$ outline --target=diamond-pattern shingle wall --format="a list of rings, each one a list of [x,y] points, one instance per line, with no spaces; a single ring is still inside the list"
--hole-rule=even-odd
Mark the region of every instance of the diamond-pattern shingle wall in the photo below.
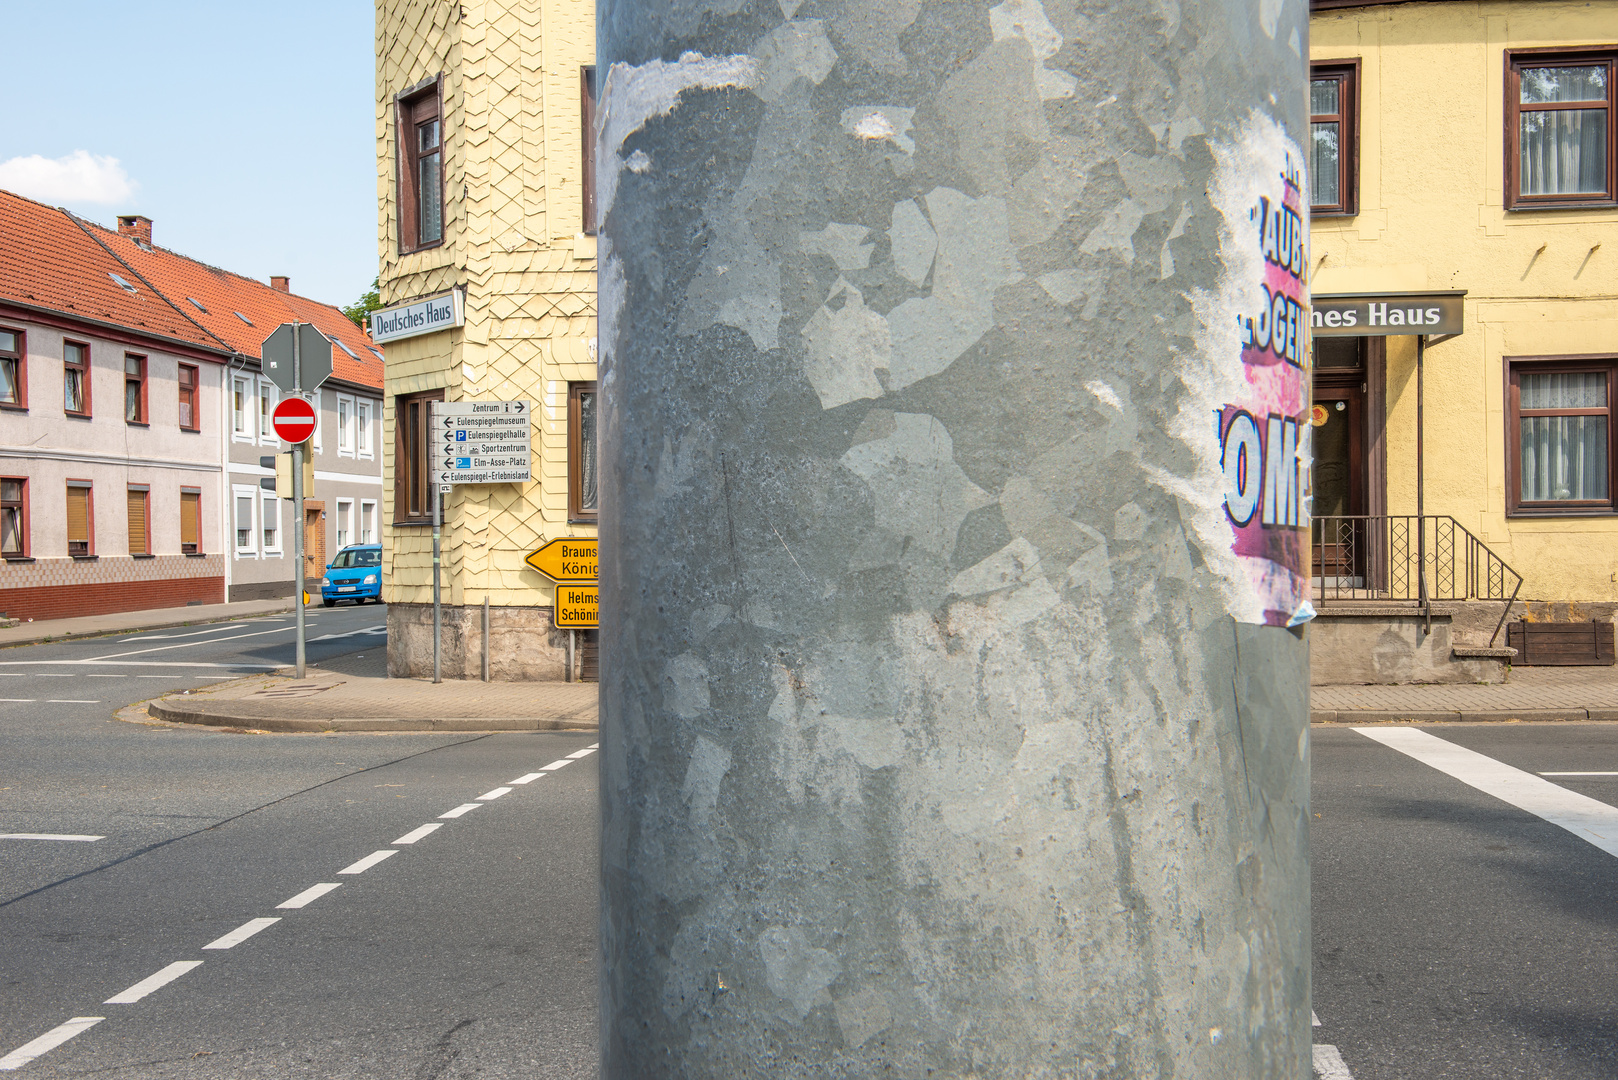
[[[394,396],[442,387],[448,400],[528,398],[536,403],[533,483],[460,487],[446,499],[443,561],[446,603],[542,605],[551,603],[551,586],[522,561],[528,552],[555,536],[592,534],[595,530],[567,524],[567,382],[595,379],[595,242],[582,231],[581,66],[594,63],[594,5],[588,0],[471,0],[460,5],[411,0],[378,0],[376,29],[379,246],[382,300],[391,305],[460,285],[466,292],[466,327],[392,343],[387,348],[383,443],[386,452],[385,521],[393,520]],[[398,254],[394,99],[400,90],[442,73],[446,188],[445,243],[435,250]],[[385,529],[387,598],[391,602],[430,602],[431,529],[389,526]]]

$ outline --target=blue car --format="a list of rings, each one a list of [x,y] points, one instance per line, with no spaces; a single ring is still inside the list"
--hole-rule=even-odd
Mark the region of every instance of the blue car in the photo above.
[[[322,604],[331,608],[340,599],[353,599],[357,605],[369,601],[380,602],[381,544],[364,544],[344,547],[329,565],[321,584]]]

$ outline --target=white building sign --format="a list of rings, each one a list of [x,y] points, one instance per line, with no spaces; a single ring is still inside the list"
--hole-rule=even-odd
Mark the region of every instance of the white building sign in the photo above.
[[[465,325],[464,294],[457,288],[447,292],[407,304],[374,312],[370,318],[371,337],[379,344]]]
[[[525,483],[531,481],[531,401],[500,401],[434,402],[430,419],[437,436],[435,441],[438,455],[432,462],[433,481],[439,484]]]

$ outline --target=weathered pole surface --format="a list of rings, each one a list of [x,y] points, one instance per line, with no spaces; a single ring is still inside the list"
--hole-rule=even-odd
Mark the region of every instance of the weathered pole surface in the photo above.
[[[602,537],[603,1064],[606,1077],[802,1077],[1307,1078],[1310,1074],[1307,677],[1308,457],[1305,141],[1306,5],[1282,0],[1126,0],[1103,7],[1056,0],[601,0],[598,8]]]

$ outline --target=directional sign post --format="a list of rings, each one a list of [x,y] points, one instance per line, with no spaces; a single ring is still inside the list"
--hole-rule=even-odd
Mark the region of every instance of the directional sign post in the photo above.
[[[438,458],[434,461],[435,481],[444,484],[524,483],[531,481],[532,407],[528,400],[436,402],[433,407],[433,429],[437,434]]]
[[[279,325],[261,345],[261,361],[264,372],[278,387],[295,395],[318,388],[332,373],[332,344],[313,324],[294,322]],[[296,520],[294,539],[295,620],[296,624],[295,676],[301,680],[305,676],[306,656],[305,606],[307,597],[304,564],[304,509],[303,458],[304,448],[316,425],[315,408],[299,396],[280,402],[271,417],[277,434],[292,443],[293,492]],[[282,434],[283,409],[288,433]]]
[[[576,630],[599,628],[598,539],[594,537],[567,537],[550,541],[527,556],[525,561],[537,571],[554,581],[553,626],[568,630],[567,680],[572,682],[576,644]]]

